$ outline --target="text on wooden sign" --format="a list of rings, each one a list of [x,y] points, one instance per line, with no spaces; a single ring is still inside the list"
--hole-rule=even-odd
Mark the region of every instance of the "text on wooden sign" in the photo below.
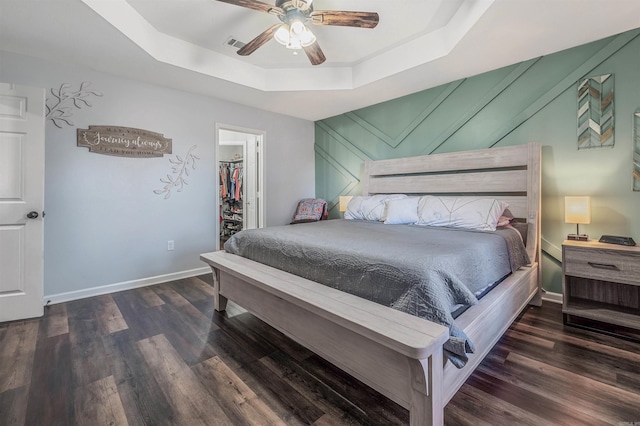
[[[172,154],[172,139],[165,138],[162,134],[145,130],[125,127],[107,126],[89,126],[89,129],[77,129],[77,146],[82,147],[88,147],[91,152],[115,156],[143,158],[146,157],[161,157],[165,154]]]

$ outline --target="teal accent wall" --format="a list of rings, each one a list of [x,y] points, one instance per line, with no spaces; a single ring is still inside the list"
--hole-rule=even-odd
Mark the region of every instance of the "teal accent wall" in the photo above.
[[[521,144],[536,140],[542,144],[542,212],[543,286],[549,291],[561,293],[561,245],[567,234],[575,231],[575,225],[564,224],[564,195],[590,195],[592,199],[592,223],[579,229],[597,240],[602,234],[629,235],[640,242],[640,192],[632,192],[632,116],[635,111],[640,111],[640,28],[585,45],[527,61],[319,121],[315,125],[316,196],[327,199],[330,206],[330,217],[339,217],[338,204],[339,195],[360,195],[364,161]],[[577,82],[584,78],[609,73],[615,74],[614,123],[615,143],[613,148],[577,150]]]

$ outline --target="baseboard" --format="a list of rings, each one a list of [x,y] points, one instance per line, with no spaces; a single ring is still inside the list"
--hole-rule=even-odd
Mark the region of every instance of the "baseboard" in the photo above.
[[[546,240],[547,239],[541,238],[541,250],[546,253],[557,261],[557,262],[562,263],[562,249]]]
[[[95,287],[63,293],[49,295],[45,295],[43,299],[44,305],[55,304],[111,293],[148,286],[209,273],[212,271],[209,266],[199,268],[145,278]]]
[[[542,295],[542,300],[561,304],[563,303],[563,294],[559,293],[549,292],[545,291]]]
[[[162,283],[209,273],[212,271],[209,267],[203,267],[194,269],[150,277],[102,286],[62,293],[49,295],[44,295],[43,300],[44,304],[56,304],[85,298],[100,295],[112,293]],[[562,304],[564,296],[560,293],[549,292],[545,291],[542,296],[542,300]]]

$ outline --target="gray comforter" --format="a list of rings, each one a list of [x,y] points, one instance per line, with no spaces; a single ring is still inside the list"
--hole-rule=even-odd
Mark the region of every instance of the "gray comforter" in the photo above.
[[[330,220],[319,222],[246,230],[234,235],[223,247],[227,251],[390,307],[449,327],[451,336],[444,348],[446,357],[460,368],[468,361],[466,354],[474,352],[472,344],[462,330],[456,327],[451,312],[456,305],[472,305],[478,302],[476,293],[502,279],[521,266],[530,263],[518,232],[510,228],[494,232],[468,231],[450,228],[403,225],[386,225],[380,222],[345,220]]]

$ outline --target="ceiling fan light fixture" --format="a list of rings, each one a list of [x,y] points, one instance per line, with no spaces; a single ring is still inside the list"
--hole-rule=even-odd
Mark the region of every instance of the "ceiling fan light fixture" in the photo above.
[[[279,43],[285,46],[289,43],[290,35],[290,28],[288,24],[282,24],[276,31],[274,35],[274,39]]]
[[[296,20],[288,24],[283,24],[275,31],[274,38],[276,41],[289,49],[300,49],[312,45],[316,40],[315,35],[300,21]]]
[[[290,25],[291,33],[292,31],[295,35],[299,36],[304,32],[306,28],[302,21],[301,21],[297,19],[291,21],[289,25]]]
[[[316,37],[313,33],[308,27],[304,26],[304,30],[300,36],[301,45],[304,47],[307,47],[311,45],[316,42]]]
[[[297,38],[291,38],[289,42],[286,46],[289,49],[293,49],[297,50],[302,49],[302,46],[300,40]]]

